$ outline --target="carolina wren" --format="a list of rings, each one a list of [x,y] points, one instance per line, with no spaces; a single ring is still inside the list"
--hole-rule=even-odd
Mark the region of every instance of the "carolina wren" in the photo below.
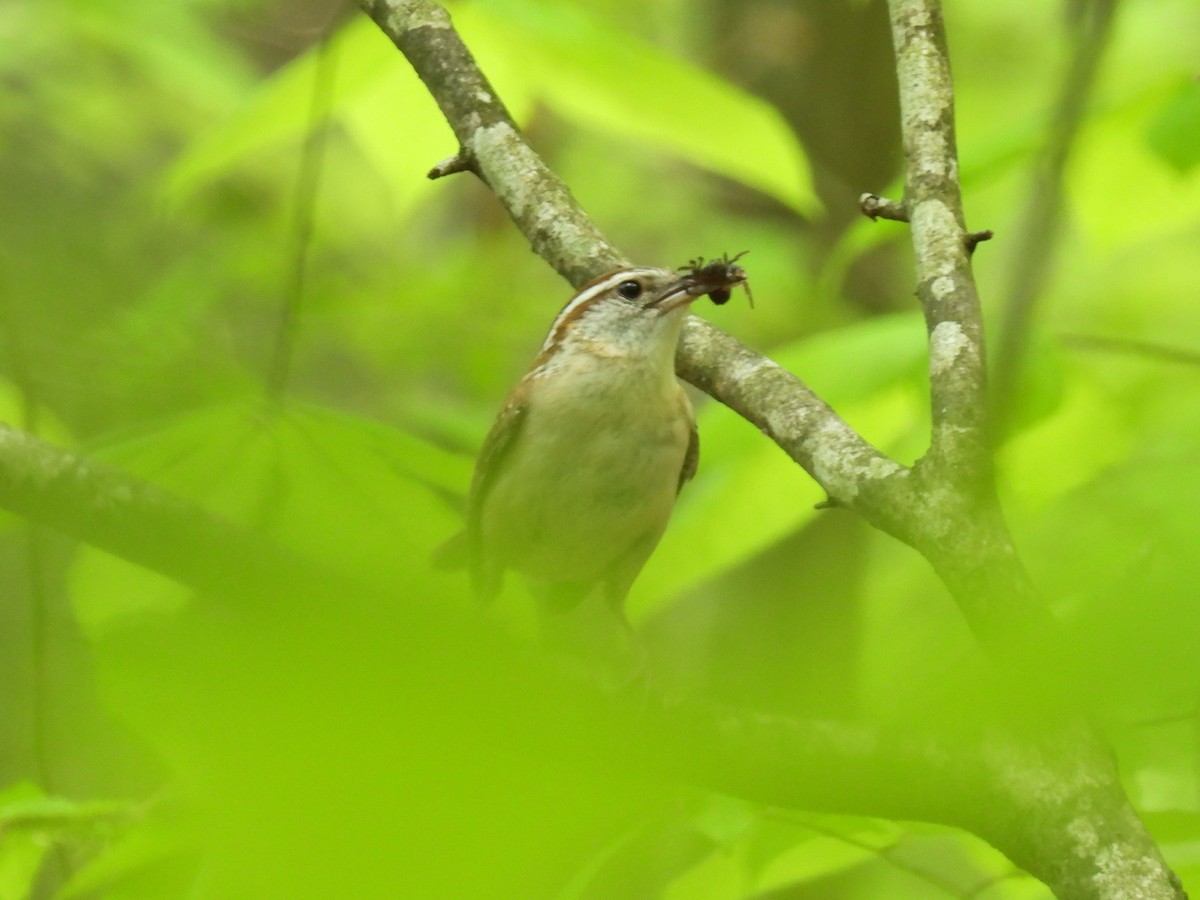
[[[727,258],[707,265],[693,261],[686,270],[641,267],[616,270],[585,284],[559,313],[530,369],[512,391],[483,444],[468,497],[466,538],[468,560],[475,591],[482,601],[495,595],[508,568],[525,576],[534,595],[550,610],[569,610],[597,587],[624,622],[622,605],[628,591],[665,530],[678,492],[696,471],[700,447],[692,407],[675,375],[674,363],[679,336],[691,302],[707,293],[723,303],[731,286],[747,284],[745,271]]]

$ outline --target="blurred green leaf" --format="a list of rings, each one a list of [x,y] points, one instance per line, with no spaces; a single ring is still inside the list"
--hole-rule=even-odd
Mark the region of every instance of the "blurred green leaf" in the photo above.
[[[0,885],[0,900],[25,900],[32,894],[32,888],[43,861],[53,845],[53,841],[42,829],[22,822],[35,810],[48,803],[53,803],[37,787],[29,783],[19,783],[0,790]]]
[[[1200,808],[1200,775],[1195,766],[1197,747],[1196,719],[1190,710],[1182,706],[1174,716],[1164,710],[1164,715],[1139,721],[1112,722],[1107,729],[1110,742],[1122,761],[1122,769],[1131,799],[1138,808],[1146,812],[1156,811],[1164,817],[1159,821],[1172,827],[1161,834],[1155,824],[1147,823],[1158,840],[1196,840],[1195,831],[1188,837],[1185,829],[1194,828]]]
[[[123,831],[97,854],[75,871],[55,895],[55,900],[72,900],[76,898],[96,896],[100,891],[107,900],[148,900],[168,896],[181,896],[191,878],[194,864],[194,838],[177,824],[153,819],[137,824]]]
[[[105,447],[103,458],[189,499],[230,521],[257,528],[308,557],[347,573],[405,571],[415,584],[418,573],[428,572],[428,559],[435,546],[462,526],[440,495],[459,491],[469,478],[470,462],[386,426],[296,403],[274,414],[251,401],[185,414],[148,433]],[[86,549],[74,568],[73,582],[77,613],[91,632],[130,615],[152,610],[173,611],[187,601],[188,589],[95,549]]]
[[[124,811],[127,807],[124,803],[104,801],[74,801],[63,797],[47,796],[37,787],[28,783],[19,783],[0,793],[0,826],[6,827],[26,821],[36,822],[42,826],[54,826],[82,822],[88,822]]]
[[[973,896],[973,900],[1054,900],[1054,895],[1045,884],[1033,877],[1017,874],[1011,876],[994,880],[984,886]]]
[[[704,794],[700,807],[691,816],[691,821],[694,828],[714,842],[721,845],[728,845],[741,838],[760,822],[760,811],[757,806],[742,799],[714,794]]]
[[[332,38],[326,51],[319,45],[304,53],[260,85],[230,117],[196,139],[176,160],[164,179],[164,192],[176,202],[201,189],[213,179],[227,176],[249,162],[270,160],[269,151],[290,150],[292,160],[314,127],[312,113],[320,53],[330,54],[330,65],[323,70],[331,80],[329,122],[343,126],[391,188],[397,209],[405,210],[434,190],[424,176],[435,160],[454,154],[454,137],[429,94],[396,49],[368,18],[355,18]]]
[[[778,890],[790,885],[796,885],[814,881],[863,864],[874,859],[876,855],[874,851],[832,836],[814,834],[774,860],[762,871],[756,883],[756,888],[761,891]]]
[[[835,407],[863,399],[897,384],[925,378],[927,351],[926,330],[920,313],[913,312],[874,317],[770,350],[770,356],[781,365],[797,374],[824,399]]]
[[[1016,434],[997,452],[997,475],[1011,513],[1022,514],[1041,509],[1047,504],[1089,481],[1107,467],[1125,458],[1132,447],[1133,434],[1130,426],[1106,394],[1077,371],[1070,371],[1060,386],[1061,401],[1053,412]],[[1059,364],[1047,362],[1051,358],[1058,359],[1059,353],[1048,350],[1049,355],[1033,359],[1034,368]],[[1055,380],[1065,377],[1056,371]]]
[[[341,605],[301,594],[270,610],[205,602],[191,604],[175,616],[141,620],[96,641],[108,705],[162,756],[195,838],[204,897],[446,896],[453,897],[551,896],[580,864],[666,803],[671,788],[645,776],[652,766],[634,749],[619,710],[545,665],[477,615],[460,615],[439,597],[413,596],[412,573],[396,569],[396,602],[366,606],[350,596]]]
[[[96,822],[125,812],[128,804],[103,801],[76,802],[62,797],[49,796],[33,783],[21,782],[0,790],[0,900],[24,900],[33,895],[33,887],[46,857],[54,847],[84,829],[90,829]]]
[[[1191,601],[1200,575],[1195,548],[1200,541],[1200,524],[1193,512],[1200,503],[1200,480],[1195,449],[1179,458],[1164,457],[1155,451],[1100,471],[1095,478],[1051,504],[1023,540],[1030,564],[1069,626],[1072,643],[1064,656],[1071,688],[1089,706],[1118,717],[1151,720],[1189,709],[1200,686],[1200,677],[1194,668],[1175,663],[1200,645],[1200,624]]]
[[[742,864],[737,855],[724,850],[718,849],[707,856],[698,864],[674,879],[662,892],[662,900],[745,900],[747,887]]]
[[[666,535],[635,584],[629,600],[630,614],[635,620],[651,612],[683,590],[740,563],[818,515],[815,505],[825,498],[824,492],[797,464],[738,416],[719,404],[707,404],[697,416],[702,450],[698,476],[682,491]],[[924,329],[918,316],[906,315],[878,318],[804,340],[772,352],[773,359],[801,376],[865,436],[886,451],[906,442],[921,419],[920,363],[924,352]]]
[[[1076,160],[1068,170],[1066,180],[1071,207],[1075,219],[1100,246],[1106,248],[1163,240],[1179,230],[1194,227],[1200,202],[1200,179],[1191,175],[1181,178],[1180,173],[1168,167],[1145,140],[1145,121],[1156,111],[1161,93],[1156,91],[1138,96],[1135,102],[1114,107],[1106,116],[1092,120],[1081,133],[1075,152]]]
[[[1190,172],[1200,161],[1200,79],[1193,77],[1182,84],[1176,92],[1170,97],[1147,127],[1146,140],[1154,152],[1181,175]]]
[[[576,6],[532,0],[492,0],[486,3],[452,5],[457,24],[486,71],[498,70],[496,85],[506,99],[511,85],[520,91],[533,93],[563,117],[663,149],[699,167],[762,191],[809,217],[820,211],[803,148],[779,112],[773,106],[700,68],[659,49],[637,35],[609,27]]]

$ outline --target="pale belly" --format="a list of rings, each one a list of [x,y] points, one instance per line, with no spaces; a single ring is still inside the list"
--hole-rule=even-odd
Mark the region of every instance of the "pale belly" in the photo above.
[[[530,578],[551,582],[601,580],[633,552],[648,553],[663,531],[673,506],[690,433],[690,405],[676,384],[668,391],[655,391],[640,404],[596,402],[559,407],[551,425],[532,408],[504,472],[492,488],[483,517],[483,541],[489,555]]]

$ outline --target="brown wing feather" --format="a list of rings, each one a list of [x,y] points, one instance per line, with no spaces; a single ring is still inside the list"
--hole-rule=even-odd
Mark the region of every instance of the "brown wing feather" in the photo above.
[[[694,477],[698,467],[700,446],[698,430],[694,418],[690,424],[689,441],[679,476],[677,488],[677,494],[684,485]]]
[[[528,408],[523,396],[513,394],[493,424],[481,448],[468,496],[466,515],[467,552],[473,585],[479,598],[484,601],[491,599],[499,586],[499,571],[488,563],[482,541],[482,509],[488,494],[503,466],[506,458],[520,432]]]

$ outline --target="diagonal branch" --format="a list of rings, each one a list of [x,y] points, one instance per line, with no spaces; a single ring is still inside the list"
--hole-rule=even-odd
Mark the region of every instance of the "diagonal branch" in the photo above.
[[[438,166],[431,175],[470,168],[490,186],[536,252],[575,286],[629,261],[609,243],[566,187],[530,147],[455,30],[445,9],[431,0],[360,0],[360,5],[409,60],[447,118],[460,144],[459,155]],[[795,376],[697,317],[688,321],[677,364],[680,375],[756,424],[819,482],[837,505],[854,508],[879,527],[898,534],[897,514],[905,504],[906,468],[870,445]]]
[[[339,594],[362,589],[362,585],[349,585],[346,579],[292,553],[262,535],[214,517],[193,504],[103,464],[54,447],[21,430],[0,423],[0,507],[164,575],[199,592],[215,597],[234,596],[284,597],[313,590],[315,585],[337,583]]]
[[[952,86],[940,8],[936,0],[889,0],[899,79],[907,169],[904,209],[912,224],[919,288],[929,333],[933,432],[929,453],[910,471],[866,443],[796,377],[703,322],[690,322],[676,363],[681,374],[761,428],[825,487],[834,503],[851,507],[925,554],[948,585],[978,636],[992,647],[1007,650],[1053,632],[1053,619],[1017,558],[994,492],[989,448],[983,327],[958,185]],[[1010,742],[990,760],[998,790],[976,808],[975,828],[1066,897],[1180,897],[1180,887],[1130,806],[1092,731],[1067,724],[1049,728],[1042,742]],[[534,249],[574,284],[624,261],[524,140],[441,9],[433,0],[358,0],[407,57],[444,111],[460,142],[460,153],[432,174],[472,169],[494,190]],[[803,744],[788,744],[786,729],[754,735],[745,750],[780,749],[775,760],[784,771],[792,754],[803,756]],[[1043,804],[1046,785],[1077,799],[1072,805]]]
[[[816,721],[706,708],[667,711],[663,719],[679,748],[671,755],[675,770],[716,789],[771,805],[827,812],[927,821],[962,828],[988,841],[1017,865],[1044,881],[1059,898],[1181,900],[1185,895],[1125,798],[1114,765],[1080,732],[1077,741],[1062,740],[1062,727],[1012,732],[978,725],[967,716],[950,731],[907,722],[904,726]],[[1079,746],[1091,746],[1093,755],[1078,753]]]
[[[931,157],[953,151],[953,128],[945,125],[937,147],[913,150],[914,165],[945,172],[942,180],[927,179],[914,189],[923,221],[939,208],[951,212],[933,249],[921,252],[927,274],[950,266],[957,274],[952,284],[969,287],[969,299],[962,299],[935,276],[924,279],[927,293],[944,301],[931,310],[937,402],[945,408],[935,418],[944,437],[914,473],[868,443],[797,377],[699,318],[688,320],[676,365],[680,375],[758,426],[827,491],[831,505],[853,509],[872,524],[922,552],[951,590],[976,634],[991,647],[1009,647],[1052,628],[1047,611],[1016,557],[997,507],[979,508],[977,496],[988,496],[988,445],[983,435],[982,412],[958,409],[983,392],[981,325],[969,269],[953,162]],[[450,23],[449,15],[433,0],[359,0],[361,5],[406,55],[450,121],[461,146],[459,155],[437,171],[469,167],[493,188],[534,250],[575,285],[626,260],[602,235],[565,186],[528,145]],[[948,82],[923,89],[908,104],[915,108],[926,94],[937,95],[952,119]],[[915,225],[914,239],[930,240],[929,225]],[[905,123],[921,123],[930,116],[912,112]],[[953,258],[948,264],[938,254],[951,243]],[[981,335],[977,342],[967,341],[967,334]]]
[[[1157,889],[1171,878],[1120,791],[1117,773],[1106,758],[1078,754],[1078,744],[1046,739],[1049,728],[1013,735],[964,715],[952,732],[931,730],[920,723],[878,724],[804,720],[701,706],[645,709],[639,704],[635,715],[621,715],[607,756],[625,760],[633,747],[639,778],[649,769],[673,780],[682,776],[719,790],[772,804],[832,812],[924,820],[962,827],[982,836],[1066,898],[1180,897]],[[388,608],[395,600],[393,579],[381,587],[314,564],[239,526],[216,519],[195,506],[101,464],[74,455],[7,426],[0,426],[0,506],[213,595],[278,603],[276,615],[292,616],[310,600],[329,607],[354,597],[356,608]],[[612,717],[611,698],[595,690],[571,695],[599,716]],[[435,633],[463,625],[448,612]],[[1134,875],[1146,890],[1119,892]],[[403,608],[427,616],[425,606],[406,604]],[[362,605],[369,596],[380,603]]]
[[[1075,144],[1116,16],[1118,0],[1092,0],[1081,5],[1077,46],[1064,81],[1047,141],[1035,163],[1035,171],[1014,248],[1007,292],[1003,300],[1004,314],[995,364],[996,373],[993,412],[998,431],[1003,433],[1016,399],[1015,395],[1037,302],[1051,277],[1063,210],[1065,172]]]
[[[568,189],[525,142],[511,116],[455,30],[445,9],[429,0],[360,0],[360,5],[412,64],[454,131],[460,147],[458,155],[434,168],[430,177],[471,169],[491,188],[531,244],[532,249],[576,287],[603,272],[628,265],[628,260],[609,242],[579,206]]]

